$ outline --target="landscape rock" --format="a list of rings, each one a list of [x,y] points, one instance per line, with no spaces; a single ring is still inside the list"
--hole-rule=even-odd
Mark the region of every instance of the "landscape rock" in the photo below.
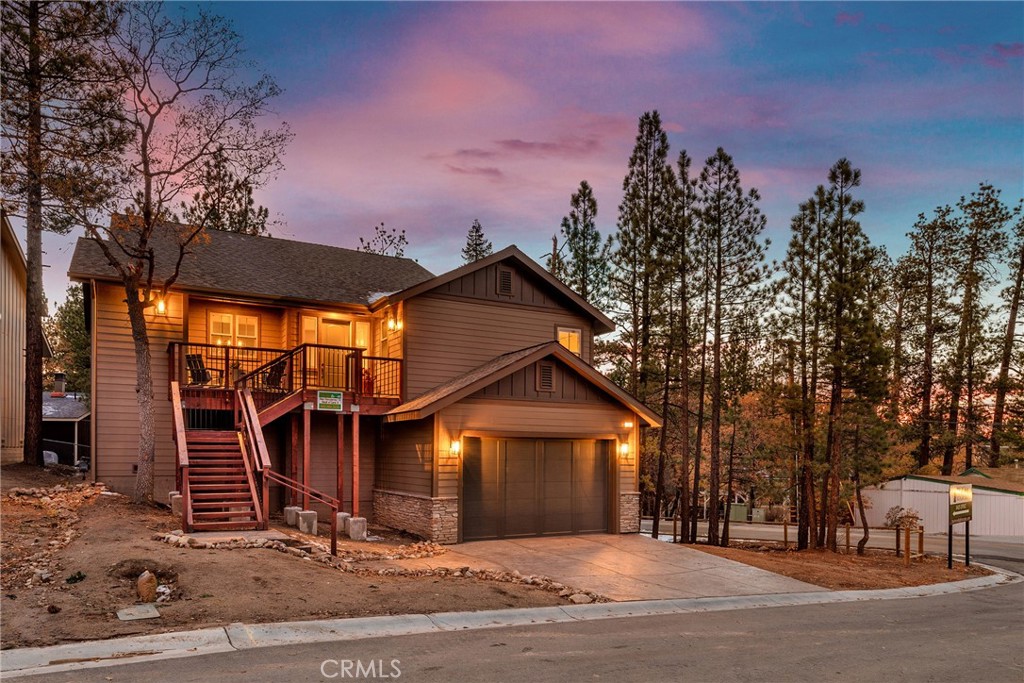
[[[593,602],[593,598],[589,595],[584,593],[576,593],[569,596],[568,600],[574,604],[589,604]]]
[[[147,570],[140,575],[137,581],[137,590],[140,601],[144,603],[152,603],[156,601],[157,597],[157,579],[155,575]]]

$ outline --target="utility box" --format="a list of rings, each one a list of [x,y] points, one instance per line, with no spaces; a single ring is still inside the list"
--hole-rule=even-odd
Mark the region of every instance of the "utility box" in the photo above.
[[[754,508],[752,512],[752,522],[757,523],[764,523],[766,520],[766,508]]]
[[[741,522],[747,522],[748,507],[744,505],[731,504],[730,509],[730,513],[729,517],[730,521]]]

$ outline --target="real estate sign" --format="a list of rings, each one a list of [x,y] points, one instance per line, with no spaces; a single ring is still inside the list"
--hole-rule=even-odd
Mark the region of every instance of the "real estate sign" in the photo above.
[[[962,522],[968,522],[972,520],[972,505],[973,493],[971,484],[951,484],[949,487],[949,525]]]
[[[316,409],[322,411],[332,411],[339,412],[343,410],[343,392],[337,391],[317,391]]]

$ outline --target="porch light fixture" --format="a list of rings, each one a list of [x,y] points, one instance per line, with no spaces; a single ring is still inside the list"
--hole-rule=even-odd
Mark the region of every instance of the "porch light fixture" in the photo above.
[[[156,301],[156,313],[159,315],[166,315],[166,301],[162,298],[158,298]]]
[[[450,445],[450,454],[454,456],[458,456],[460,452],[461,448],[460,440],[453,440]]]
[[[631,429],[634,427],[634,423],[632,421],[628,420],[623,423],[623,427],[627,429]]]
[[[622,442],[619,447],[619,453],[625,460],[629,460],[630,451],[630,447],[628,442]]]
[[[396,329],[397,325],[395,320],[393,317],[389,317],[387,323],[387,327],[389,331],[393,331]]]

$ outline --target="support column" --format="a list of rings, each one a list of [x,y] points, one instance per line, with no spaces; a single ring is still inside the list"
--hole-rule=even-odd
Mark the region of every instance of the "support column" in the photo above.
[[[302,419],[303,425],[303,443],[302,454],[303,458],[302,473],[302,482],[308,491],[310,484],[310,453],[311,431],[311,411],[304,406]],[[309,494],[307,492],[302,494],[302,506],[303,510],[309,510]]]
[[[338,512],[343,511],[344,495],[344,437],[345,429],[344,424],[345,420],[345,416],[343,412],[339,412],[337,416],[337,483],[336,490],[340,508]]]
[[[359,409],[359,405],[352,405],[352,427],[353,431],[352,436],[352,518],[359,517],[359,482],[360,446]]]
[[[298,475],[300,420],[298,413],[291,413],[291,420],[290,478],[294,481],[298,481]],[[288,487],[287,492],[288,500],[292,506],[297,506],[298,502],[296,491]]]

